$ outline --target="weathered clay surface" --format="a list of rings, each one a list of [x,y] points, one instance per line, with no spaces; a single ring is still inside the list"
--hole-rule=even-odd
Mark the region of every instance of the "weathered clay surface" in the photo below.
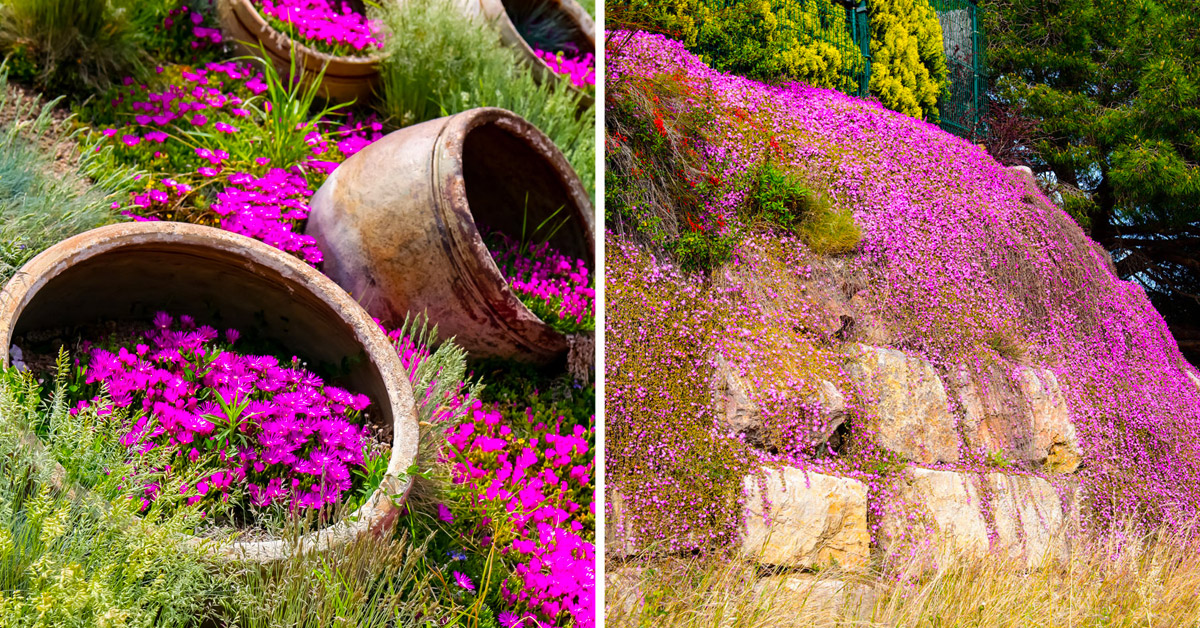
[[[999,452],[1007,459],[1022,462],[1057,473],[1072,473],[1078,468],[1081,458],[1079,444],[1067,404],[1056,376],[1050,370],[1018,366],[1010,372],[1002,365],[993,365],[979,376],[973,376],[964,368],[949,377],[963,411],[963,431],[969,445],[985,452]]]
[[[340,546],[369,531],[391,532],[412,480],[400,480],[416,458],[419,434],[410,383],[394,348],[371,316],[334,283],[300,260],[261,242],[223,230],[180,222],[124,222],[90,231],[55,244],[22,267],[0,294],[0,363],[6,363],[14,336],[112,321],[148,321],[157,310],[191,314],[198,323],[232,328],[287,347],[309,363],[355,364],[339,383],[373,399],[367,416],[393,438],[388,474],[380,488],[352,517],[298,540],[304,548],[322,550]],[[277,540],[211,546],[218,556],[264,562],[280,560],[296,549],[289,541]]]
[[[896,349],[856,344],[850,345],[845,370],[868,398],[867,411],[878,418],[873,425],[874,437],[880,446],[920,463],[955,462],[960,458],[956,421],[948,410],[946,390],[932,364],[922,358],[908,355]]]
[[[867,486],[855,480],[784,467],[765,470],[766,494],[761,490],[758,477],[750,476],[743,480],[746,491],[746,527],[741,547],[743,555],[762,564],[806,567],[834,563],[844,566],[861,566],[869,557],[869,537],[866,518]],[[764,520],[764,495],[769,505],[769,522]]]
[[[908,561],[910,555],[943,560],[947,558],[981,556],[989,550],[988,526],[982,511],[982,497],[974,479],[967,475],[949,471],[910,467],[905,472],[904,483],[897,499],[915,511],[907,518],[899,513],[889,513],[881,519],[877,545],[884,556]]]
[[[748,384],[722,356],[717,355],[717,367],[714,376],[714,402],[719,420],[729,428],[744,435],[749,443],[762,448],[768,447],[768,439],[764,433],[764,419],[761,409],[748,395]],[[803,440],[802,447],[826,442],[847,418],[845,398],[833,383],[821,379],[816,395],[796,402],[816,405],[818,415],[811,430],[798,437]]]
[[[404,128],[388,135],[347,159],[333,172],[311,200],[305,233],[313,237],[326,258],[321,269],[385,324],[397,328],[409,313],[426,312],[442,331],[477,357],[491,356],[545,363],[563,356],[569,348],[566,337],[542,321],[518,299],[496,265],[480,233],[480,226],[519,236],[525,225],[537,225],[554,215],[571,219],[548,240],[552,247],[580,259],[593,260],[592,207],[579,179],[550,139],[522,118],[501,109],[481,108]]]
[[[995,473],[985,476],[991,495],[990,502],[996,532],[995,549],[1007,553],[1010,557],[1023,561],[1028,568],[1036,568],[1047,563],[1062,562],[1067,559],[1070,549],[1068,533],[1073,522],[1070,499],[1064,500],[1050,483],[1040,478]]]
[[[793,574],[789,575],[772,576],[758,580],[753,587],[754,594],[762,603],[761,607],[765,614],[791,616],[797,619],[797,625],[812,625],[816,622],[835,622],[839,620],[865,620],[870,618],[881,599],[882,587],[808,574]]]

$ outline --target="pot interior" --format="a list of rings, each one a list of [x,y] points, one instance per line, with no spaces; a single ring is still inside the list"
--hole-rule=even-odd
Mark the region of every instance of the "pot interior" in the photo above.
[[[593,40],[582,28],[577,18],[563,7],[561,0],[502,0],[507,15],[517,32],[531,48],[554,53],[559,52],[564,46],[538,44],[546,39],[532,33],[545,32],[555,33],[562,43],[568,44],[565,51],[572,56],[581,56],[586,53],[595,53]]]
[[[555,225],[567,221],[549,239],[551,246],[573,257],[585,260],[590,271],[594,269],[592,246],[583,216],[586,209],[578,206],[572,198],[563,175],[548,158],[530,146],[528,141],[492,121],[470,129],[464,139],[462,151],[463,176],[468,205],[477,225],[500,231],[513,238],[520,239],[523,231],[528,241],[540,244]],[[544,222],[548,225],[539,232],[534,230]]]
[[[176,317],[186,314],[223,332],[227,328],[235,328],[242,334],[236,346],[242,352],[277,354],[284,362],[294,354],[328,382],[368,396],[373,403],[366,413],[390,443],[393,417],[384,377],[365,351],[353,327],[334,305],[320,298],[301,275],[282,271],[244,255],[188,241],[131,243],[88,256],[76,256],[69,265],[32,294],[13,325],[13,338],[32,343],[60,340],[70,342],[84,329],[93,330],[110,322],[149,323],[156,312],[165,311]]]

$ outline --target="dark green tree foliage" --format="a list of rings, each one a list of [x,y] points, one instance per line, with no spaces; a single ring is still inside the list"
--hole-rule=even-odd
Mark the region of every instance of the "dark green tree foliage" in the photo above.
[[[1062,203],[1091,236],[1111,252],[1120,275],[1144,286],[1192,363],[1200,363],[1200,4],[1194,0],[984,0],[986,25],[991,44],[989,58],[1000,99],[1017,104],[1040,125],[1031,160],[1034,170],[1063,190]]]

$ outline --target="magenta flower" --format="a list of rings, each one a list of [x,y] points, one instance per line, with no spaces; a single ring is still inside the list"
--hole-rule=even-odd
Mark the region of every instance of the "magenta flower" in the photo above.
[[[475,585],[468,576],[457,571],[453,571],[453,577],[458,586],[466,590],[474,592],[475,590]]]

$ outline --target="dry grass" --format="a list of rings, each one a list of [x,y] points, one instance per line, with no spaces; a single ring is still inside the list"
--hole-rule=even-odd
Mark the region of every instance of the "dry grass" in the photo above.
[[[1068,564],[1031,572],[1020,570],[1017,562],[997,556],[942,567],[916,575],[881,577],[876,573],[846,573],[835,570],[779,575],[762,574],[743,561],[711,560],[609,563],[606,596],[607,627],[769,628],[789,626],[855,626],[1016,628],[1030,626],[1063,627],[1190,627],[1200,625],[1200,556],[1196,541],[1186,542],[1184,534],[1167,531],[1141,537],[1117,533],[1095,542],[1077,544]]]

